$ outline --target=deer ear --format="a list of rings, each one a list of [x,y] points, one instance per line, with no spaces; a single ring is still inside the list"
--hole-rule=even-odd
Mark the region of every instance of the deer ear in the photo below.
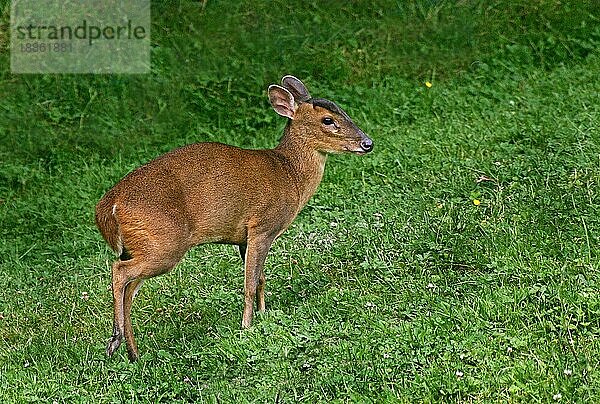
[[[271,85],[268,89],[269,100],[273,108],[279,115],[293,119],[296,111],[297,107],[295,103],[294,96],[286,89],[280,86],[276,85]]]
[[[299,79],[291,75],[287,75],[282,78],[282,86],[288,90],[295,98],[296,102],[300,103],[308,101],[311,97],[306,87]]]

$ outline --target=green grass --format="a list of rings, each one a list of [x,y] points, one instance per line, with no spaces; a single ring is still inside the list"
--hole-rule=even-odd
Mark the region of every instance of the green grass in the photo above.
[[[4,402],[271,402],[391,402],[594,402],[600,400],[600,156],[600,53],[600,6],[587,1],[393,1],[372,2],[235,2],[167,2],[153,4],[152,71],[149,75],[12,75],[9,70],[7,2],[3,2],[0,38],[0,399]],[[114,260],[93,224],[94,203],[131,169],[172,148],[196,141],[215,140],[251,148],[275,146],[284,123],[269,107],[265,88],[289,72],[303,79],[313,94],[337,101],[375,141],[375,152],[364,157],[332,156],[321,187],[290,228],[273,246],[267,261],[267,313],[257,316],[250,331],[240,331],[243,281],[241,261],[232,247],[211,245],[194,248],[170,274],[146,282],[134,304],[133,322],[142,358],[130,365],[123,349],[110,359],[103,352],[111,330],[110,264]]]

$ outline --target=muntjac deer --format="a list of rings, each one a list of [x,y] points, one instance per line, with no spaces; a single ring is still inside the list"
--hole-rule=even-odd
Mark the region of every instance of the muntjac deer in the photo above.
[[[191,247],[205,243],[220,243],[237,245],[245,266],[243,328],[251,326],[255,296],[259,312],[265,310],[265,277],[263,266],[271,244],[286,230],[317,188],[322,178],[327,154],[347,152],[363,155],[373,149],[373,143],[336,104],[325,99],[312,99],[304,84],[294,76],[284,76],[281,86],[271,85],[268,89],[269,99],[274,111],[289,119],[279,144],[275,149],[249,150],[218,143],[197,143],[178,148],[134,170],[108,191],[96,206],[96,223],[105,240],[119,257],[112,267],[112,290],[114,302],[114,329],[106,349],[110,357],[125,338],[129,360],[134,361],[139,357],[133,333],[131,318],[132,301],[144,280],[170,271]]]

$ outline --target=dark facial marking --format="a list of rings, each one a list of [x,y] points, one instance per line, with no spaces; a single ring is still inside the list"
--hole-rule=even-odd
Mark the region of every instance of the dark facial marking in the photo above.
[[[333,113],[341,116],[353,127],[358,131],[362,133],[359,128],[355,125],[350,117],[339,107],[333,102],[326,99],[319,98],[315,99],[310,99],[306,102],[312,104],[313,108],[320,107],[328,110]]]
[[[333,102],[326,99],[319,98],[317,99],[311,99],[307,102],[312,103],[313,107],[321,107],[326,109],[334,113],[342,114],[340,113],[344,112]]]

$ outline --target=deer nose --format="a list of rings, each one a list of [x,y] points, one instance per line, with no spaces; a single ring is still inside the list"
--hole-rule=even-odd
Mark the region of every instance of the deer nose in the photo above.
[[[370,138],[366,137],[361,141],[360,145],[362,149],[366,152],[369,152],[373,150],[373,142]]]

